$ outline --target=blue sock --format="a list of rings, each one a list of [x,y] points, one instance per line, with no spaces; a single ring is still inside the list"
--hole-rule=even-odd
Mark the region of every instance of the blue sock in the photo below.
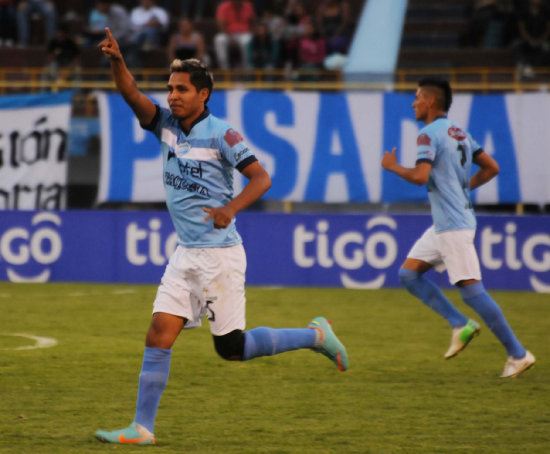
[[[134,421],[140,424],[146,428],[152,433],[154,433],[154,423],[161,396],[167,382],[169,374],[171,355],[171,349],[165,349],[145,347],[142,367],[139,378],[139,384],[135,420]]]
[[[316,338],[316,331],[310,328],[292,329],[274,329],[266,327],[259,327],[248,331],[244,332],[245,339],[243,360],[249,360],[256,357],[273,355],[284,352],[304,348],[310,348],[314,346]]]
[[[437,286],[437,285],[422,274],[412,270],[404,268],[400,268],[398,274],[400,281],[410,293],[418,298],[437,313],[447,320],[452,328],[464,326],[468,320],[465,316],[461,314],[445,296]]]
[[[463,300],[475,310],[482,318],[485,323],[505,347],[508,355],[517,358],[522,358],[526,353],[525,349],[518,340],[507,322],[502,311],[498,305],[486,291],[481,281],[476,283],[459,288]]]

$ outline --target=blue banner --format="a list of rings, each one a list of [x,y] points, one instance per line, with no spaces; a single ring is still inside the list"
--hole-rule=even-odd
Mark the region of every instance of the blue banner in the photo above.
[[[407,167],[414,167],[416,159],[416,138],[423,125],[415,120],[412,106],[413,94],[351,92],[345,93],[276,92],[235,90],[214,92],[210,104],[212,113],[229,123],[238,131],[271,175],[273,184],[264,197],[273,200],[348,203],[353,202],[427,202],[426,188],[412,185],[381,168],[380,163],[384,151],[396,147],[400,163]],[[479,204],[520,203],[550,204],[550,154],[546,152],[550,137],[550,128],[545,127],[545,119],[550,118],[550,93],[482,95],[456,94],[448,117],[468,130],[484,149],[498,161],[501,170],[497,178],[473,192],[474,202]],[[133,114],[118,94],[99,94],[102,144],[102,164],[98,201],[164,201],[161,173],[160,146],[152,134],[142,130]],[[156,103],[166,107],[165,93],[150,94]],[[243,186],[242,178],[236,178],[236,193]]]
[[[301,286],[363,288],[400,287],[396,273],[413,243],[432,222],[429,215],[268,214],[245,212],[237,215],[237,226],[243,238],[248,258],[247,281],[249,285]],[[169,216],[166,212],[91,211],[45,212],[7,211],[0,219],[0,279],[15,282],[42,282],[53,281],[158,283],[177,241]],[[550,292],[550,216],[479,216],[476,243],[486,288]],[[440,285],[449,286],[447,275],[429,272]]]

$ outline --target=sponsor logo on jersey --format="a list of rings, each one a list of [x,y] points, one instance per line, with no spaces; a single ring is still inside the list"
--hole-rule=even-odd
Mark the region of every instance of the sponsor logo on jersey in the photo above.
[[[466,136],[465,132],[460,129],[460,128],[453,126],[451,126],[448,130],[448,135],[455,139],[459,141],[461,141],[465,140],[467,136]]]
[[[165,172],[164,176],[164,180],[165,184],[172,187],[177,190],[182,190],[193,193],[210,198],[209,190],[205,186],[198,184],[200,183],[191,182],[184,178],[180,176],[175,175],[169,172]]]
[[[239,162],[242,158],[249,150],[248,146],[238,152],[234,153],[234,158],[236,162]]]
[[[227,144],[231,147],[232,147],[238,143],[243,141],[243,137],[236,131],[231,128],[226,131],[226,132],[224,136],[224,139]]]

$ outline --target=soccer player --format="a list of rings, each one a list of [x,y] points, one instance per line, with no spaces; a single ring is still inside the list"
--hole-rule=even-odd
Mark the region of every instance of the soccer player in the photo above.
[[[160,142],[163,159],[163,177],[168,209],[178,235],[178,247],[170,259],[158,289],[153,306],[153,316],[146,338],[146,343],[139,383],[135,419],[129,427],[114,431],[96,431],[98,440],[111,443],[154,444],[154,421],[161,396],[168,379],[172,345],[182,329],[198,327],[203,317],[207,315],[216,352],[225,360],[246,360],[297,349],[308,348],[325,355],[344,372],[349,366],[345,347],[335,335],[328,321],[322,317],[315,318],[305,329],[276,329],[261,327],[245,332],[245,276],[246,260],[241,238],[236,230],[234,215],[262,196],[271,184],[270,177],[243,141],[241,135],[224,122],[212,115],[206,105],[213,89],[213,78],[207,67],[197,60],[173,60],[168,85],[168,109],[160,108],[139,90],[110,31],[106,27],[106,38],[98,46],[110,60],[112,74],[117,87],[143,127],[156,135]],[[233,168],[238,169],[249,181],[239,195],[233,196]]]
[[[420,81],[413,104],[416,120],[424,122],[425,126],[420,130],[417,140],[417,160],[414,168],[407,168],[397,163],[396,148],[385,152],[381,163],[382,167],[396,174],[410,183],[427,186],[433,223],[415,243],[399,271],[399,279],[407,290],[448,321],[452,329],[451,344],[444,357],[448,359],[458,354],[479,333],[480,327],[474,320],[469,320],[455,308],[432,281],[425,277],[424,273],[433,267],[439,271],[447,269],[450,282],[457,286],[463,300],[476,311],[506,349],[508,356],[501,377],[516,377],[535,363],[535,358],[517,339],[498,305],[486,291],[481,281],[480,265],[474,245],[476,221],[470,198],[470,191],[486,183],[499,173],[499,167],[495,160],[481,148],[469,134],[446,117],[452,101],[452,92],[448,81],[437,79],[425,79]],[[470,179],[472,162],[480,167]]]

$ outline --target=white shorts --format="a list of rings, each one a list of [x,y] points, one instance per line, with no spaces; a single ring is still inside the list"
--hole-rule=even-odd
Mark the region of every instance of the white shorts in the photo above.
[[[453,285],[462,280],[472,279],[481,280],[481,271],[478,256],[474,244],[475,230],[455,230],[436,233],[433,225],[424,232],[424,234],[416,241],[406,257],[423,261],[433,265],[436,271],[441,272],[447,269],[450,283]]]
[[[206,314],[213,335],[223,335],[237,329],[245,330],[245,283],[246,257],[242,244],[236,246],[212,248],[187,248],[179,245],[170,258],[157,292],[153,307],[153,313],[160,312],[171,314],[187,319],[184,328],[200,327],[202,319]]]

